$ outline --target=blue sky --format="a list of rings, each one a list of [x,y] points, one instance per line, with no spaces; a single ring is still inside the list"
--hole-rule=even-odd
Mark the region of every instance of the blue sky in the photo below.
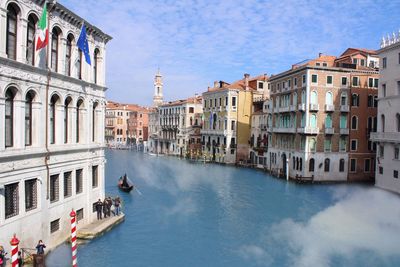
[[[154,75],[159,67],[164,79],[164,99],[169,100],[185,98],[204,91],[216,80],[223,80],[229,82],[242,78],[244,73],[255,75],[264,74],[276,74],[289,68],[293,63],[316,57],[320,52],[337,56],[348,47],[358,47],[377,49],[382,36],[400,29],[399,13],[400,1],[359,0],[349,1],[326,1],[302,0],[294,1],[274,0],[270,1],[240,0],[207,1],[199,0],[162,1],[156,0],[120,0],[116,1],[94,0],[59,0],[62,4],[112,36],[113,40],[107,45],[107,98],[116,101],[150,105],[152,101]]]

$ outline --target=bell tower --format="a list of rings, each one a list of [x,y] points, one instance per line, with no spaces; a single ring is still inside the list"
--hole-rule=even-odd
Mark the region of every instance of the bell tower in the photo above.
[[[157,107],[163,103],[163,87],[162,76],[160,73],[159,68],[158,71],[156,75],[155,74],[154,85],[154,91],[153,102],[153,106]]]

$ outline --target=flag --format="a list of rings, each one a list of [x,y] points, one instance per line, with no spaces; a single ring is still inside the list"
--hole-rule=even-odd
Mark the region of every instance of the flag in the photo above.
[[[45,1],[43,12],[38,24],[39,28],[38,38],[37,41],[36,50],[39,50],[43,48],[48,44],[49,36],[47,21],[47,4]]]
[[[84,53],[85,59],[88,64],[91,65],[90,55],[89,52],[89,48],[86,31],[86,27],[85,26],[83,22],[80,35],[78,39],[77,44],[78,48]]]

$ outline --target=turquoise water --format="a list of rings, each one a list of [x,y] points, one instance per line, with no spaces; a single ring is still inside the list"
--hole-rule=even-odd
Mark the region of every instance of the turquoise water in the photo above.
[[[130,151],[107,151],[106,193],[113,196],[122,195],[126,221],[105,235],[78,248],[78,266],[218,266],[400,266],[400,197],[396,195],[368,186],[354,185],[300,185],[271,177],[261,171],[209,164],[197,164],[170,157],[156,157]],[[70,266],[70,247],[63,244],[48,256],[48,266]],[[116,179],[125,171],[141,192],[121,193],[116,187]]]

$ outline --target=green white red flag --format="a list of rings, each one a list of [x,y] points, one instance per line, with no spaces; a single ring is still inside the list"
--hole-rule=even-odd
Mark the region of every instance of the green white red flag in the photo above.
[[[39,50],[43,48],[48,44],[49,38],[49,34],[47,22],[47,4],[45,1],[43,12],[38,24],[39,28],[38,37],[37,41],[36,50]]]

